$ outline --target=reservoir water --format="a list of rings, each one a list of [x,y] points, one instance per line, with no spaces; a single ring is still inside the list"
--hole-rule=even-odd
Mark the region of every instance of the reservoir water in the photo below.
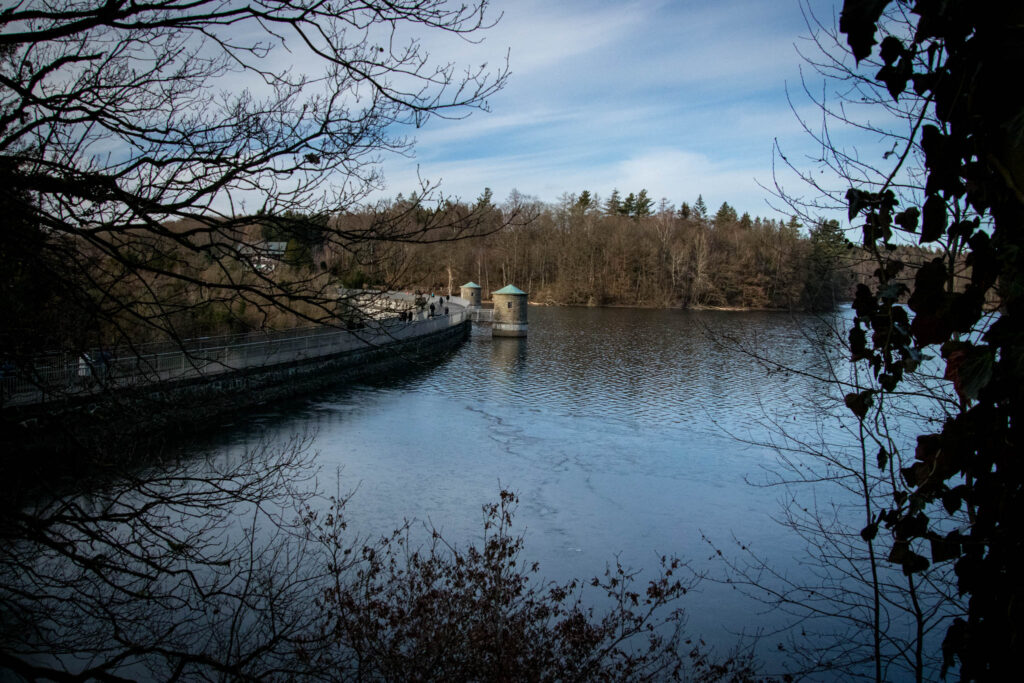
[[[474,326],[472,337],[457,350],[405,375],[348,386],[235,422],[214,449],[239,452],[259,438],[285,439],[296,433],[313,433],[323,488],[333,493],[337,473],[342,491],[356,491],[346,509],[352,529],[369,535],[387,533],[407,518],[435,526],[449,541],[462,545],[481,536],[481,505],[496,500],[501,487],[519,494],[516,528],[525,535],[527,559],[540,561],[542,576],[558,580],[599,575],[615,558],[635,569],[653,569],[660,554],[674,554],[690,562],[695,571],[720,575],[717,553],[703,538],[727,550],[739,541],[785,571],[800,571],[803,544],[778,523],[782,489],[757,486],[775,466],[777,453],[761,443],[773,439],[773,421],[810,433],[818,428],[811,416],[823,389],[799,373],[821,371],[827,358],[811,339],[828,321],[779,313],[662,311],[630,309],[531,308],[529,338],[491,338],[487,326]],[[768,633],[781,622],[728,585],[706,581],[687,597],[688,631],[727,651],[742,631]],[[797,372],[779,371],[756,361],[750,354],[766,356]]]

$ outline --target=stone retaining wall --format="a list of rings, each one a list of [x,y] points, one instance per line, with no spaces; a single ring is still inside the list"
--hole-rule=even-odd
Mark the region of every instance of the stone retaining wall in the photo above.
[[[275,365],[220,374],[214,378],[195,378],[69,399],[40,406],[10,407],[4,410],[0,448],[11,454],[41,448],[58,452],[74,446],[140,444],[169,436],[191,434],[222,423],[226,416],[264,405],[297,397],[361,378],[423,367],[456,347],[470,335],[471,323],[467,320],[437,332],[384,345]]]

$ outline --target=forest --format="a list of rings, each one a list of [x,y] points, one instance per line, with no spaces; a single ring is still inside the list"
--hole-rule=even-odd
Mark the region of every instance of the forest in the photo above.
[[[288,241],[280,260],[293,276],[327,270],[341,286],[425,290],[457,293],[459,285],[472,279],[489,292],[512,282],[528,292],[532,304],[565,305],[825,311],[853,298],[856,285],[870,280],[875,264],[844,233],[837,220],[821,218],[807,225],[791,215],[788,220],[740,214],[727,202],[710,214],[700,193],[692,204],[683,201],[678,208],[663,197],[655,207],[644,189],[623,199],[617,189],[605,200],[587,190],[564,194],[553,204],[513,191],[504,203],[496,204],[489,187],[471,204],[449,200],[429,208],[414,194],[382,202],[374,211],[322,219],[350,232],[366,225],[408,223],[404,230],[418,238],[376,249],[373,254],[306,237],[320,232],[300,229],[291,234],[263,229],[264,238]],[[908,266],[910,281],[916,266],[934,257],[934,250],[907,244],[893,248]],[[472,215],[478,224],[471,239],[460,239],[441,226],[460,223]]]
[[[347,289],[387,289],[458,293],[459,285],[471,280],[483,286],[484,295],[511,282],[526,291],[533,304],[703,309],[826,311],[852,299],[857,284],[871,281],[876,264],[848,238],[835,219],[821,219],[811,224],[739,213],[726,201],[712,214],[701,196],[677,207],[664,198],[654,206],[644,189],[623,199],[616,190],[605,201],[586,190],[564,194],[553,204],[515,192],[498,204],[488,188],[472,203],[449,200],[428,202],[411,192],[344,215],[291,213],[255,216],[249,223],[226,230],[198,253],[182,242],[200,227],[188,219],[166,224],[164,234],[136,245],[129,258],[93,253],[83,262],[81,275],[104,297],[88,303],[87,309],[104,308],[104,298],[117,304],[103,316],[72,315],[57,293],[19,318],[32,321],[24,338],[36,345],[44,338],[70,346],[118,343],[118,338],[157,340],[169,329],[183,338],[320,324],[338,325],[359,316],[339,293]],[[906,281],[911,283],[917,266],[934,257],[934,249],[906,244],[893,247],[907,267]],[[11,280],[32,296],[10,292],[4,307],[11,308],[21,297],[39,301],[44,288],[28,271]],[[146,266],[145,289],[159,294],[157,302],[137,295],[140,262]],[[277,288],[289,292],[288,304],[271,308],[264,304]]]
[[[501,209],[491,204],[489,189],[476,200],[498,214],[514,205],[531,219],[474,241],[441,246],[409,247],[410,281],[436,289],[446,289],[452,281],[477,281],[486,292],[512,282],[529,293],[531,301],[542,304],[700,308],[709,307],[772,309],[827,309],[851,296],[857,259],[836,222],[823,220],[816,225],[802,226],[795,217],[787,221],[741,215],[726,202],[712,215],[699,194],[692,206],[684,202],[677,209],[664,198],[653,208],[644,189],[621,200],[616,190],[605,201],[585,190],[578,194],[564,194],[556,204],[548,204],[513,193]]]

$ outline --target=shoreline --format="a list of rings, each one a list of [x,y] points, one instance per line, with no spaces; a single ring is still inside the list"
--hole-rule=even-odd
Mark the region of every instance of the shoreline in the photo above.
[[[755,307],[723,306],[667,306],[632,304],[604,304],[598,305],[574,304],[550,301],[545,302],[537,301],[528,301],[528,306],[541,307],[592,308],[618,309],[622,308],[646,310],[736,312],[740,313],[749,312],[790,313],[798,312],[803,313],[823,312],[821,311],[809,311],[797,308]],[[840,305],[851,303],[848,301],[841,301]]]

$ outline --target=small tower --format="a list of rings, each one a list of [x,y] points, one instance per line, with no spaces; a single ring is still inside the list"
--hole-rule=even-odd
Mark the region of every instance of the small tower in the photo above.
[[[525,337],[528,329],[527,314],[527,294],[511,284],[505,287],[492,293],[494,307],[492,325],[492,336]]]
[[[481,286],[471,281],[461,286],[460,291],[460,297],[468,302],[467,307],[471,309],[481,307]]]

